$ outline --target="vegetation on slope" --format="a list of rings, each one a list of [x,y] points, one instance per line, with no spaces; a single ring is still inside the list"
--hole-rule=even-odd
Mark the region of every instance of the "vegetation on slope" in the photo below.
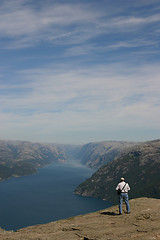
[[[80,194],[84,196],[92,196],[114,202],[118,199],[117,198],[115,191],[116,186],[122,176],[129,182],[131,189],[130,194],[130,198],[140,197],[144,196],[147,197],[151,197],[160,198],[160,176],[159,172],[160,168],[160,140],[156,140],[149,142],[143,143],[133,147],[123,152],[120,157],[116,158],[115,160],[100,168],[99,170],[83,183],[79,185],[75,192],[76,194]]]

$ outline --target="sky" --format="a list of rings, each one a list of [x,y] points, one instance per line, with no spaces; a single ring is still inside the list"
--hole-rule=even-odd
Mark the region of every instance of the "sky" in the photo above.
[[[160,0],[71,0],[0,0],[0,139],[23,140],[37,142],[45,142],[77,144],[99,141],[146,141],[160,138]]]

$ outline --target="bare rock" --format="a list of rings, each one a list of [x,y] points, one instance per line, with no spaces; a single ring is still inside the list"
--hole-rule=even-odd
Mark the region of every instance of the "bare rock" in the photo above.
[[[125,204],[123,207],[123,214],[118,216],[118,206],[116,206],[93,213],[78,216],[62,220],[57,221],[42,225],[33,226],[18,230],[17,232],[0,230],[0,239],[5,240],[5,239],[32,240],[71,240],[115,240],[120,239],[126,240],[130,239],[137,240],[156,240],[160,239],[160,199],[145,198],[141,198],[137,199],[133,199],[130,201],[131,209],[131,213],[126,215],[125,208]]]

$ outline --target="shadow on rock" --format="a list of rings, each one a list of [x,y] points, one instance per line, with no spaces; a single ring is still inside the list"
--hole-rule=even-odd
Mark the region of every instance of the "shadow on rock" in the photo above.
[[[101,212],[101,214],[106,215],[112,216],[116,216],[120,214],[113,212]]]

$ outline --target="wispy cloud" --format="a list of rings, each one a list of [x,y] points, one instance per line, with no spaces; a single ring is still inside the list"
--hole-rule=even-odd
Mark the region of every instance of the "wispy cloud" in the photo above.
[[[31,5],[27,5],[25,1],[4,1],[1,3],[0,18],[0,33],[2,37],[8,39],[5,43],[1,43],[3,47],[10,48],[19,48],[33,46],[39,44],[40,42],[47,41],[53,44],[73,44],[86,43],[87,40],[103,35],[113,34],[114,31],[123,33],[127,32],[138,31],[150,24],[155,24],[160,22],[160,15],[156,14],[145,16],[121,16],[117,17],[113,16],[108,16],[110,13],[98,9],[97,11],[88,4],[51,4],[49,5],[41,4],[38,10]]]
[[[144,17],[140,17],[130,16],[114,18],[108,23],[106,25],[107,28],[109,24],[112,28],[114,27],[118,30],[119,28],[119,31],[132,31],[134,30],[130,28],[132,27],[136,27],[140,28],[144,25],[146,25],[154,23],[160,22],[160,14],[156,14],[156,15]]]
[[[49,6],[47,4],[42,6],[38,11],[31,6],[26,6],[24,1],[10,1],[8,2],[4,1],[1,7],[0,16],[1,26],[0,24],[0,30],[1,36],[11,39],[17,43],[17,47],[24,47],[28,40],[28,44],[35,44],[40,41],[44,40],[53,41],[59,40],[70,37],[78,34],[78,30],[75,30],[78,24],[81,26],[81,35],[82,33],[82,27],[86,24],[95,24],[96,20],[100,14],[95,11],[89,10],[89,6],[85,4],[84,6],[80,4],[53,4]],[[86,32],[86,26],[84,32]],[[68,27],[68,29],[65,28]]]
[[[75,1],[49,1],[11,0],[7,1],[1,0],[0,5],[0,48],[1,54],[0,97],[0,128],[2,136],[14,136],[26,139],[34,137],[38,139],[54,139],[61,140],[74,137],[80,140],[84,135],[86,140],[91,136],[97,136],[105,138],[108,133],[124,138],[128,135],[125,131],[129,129],[132,136],[136,133],[140,137],[140,129],[153,129],[157,130],[157,136],[160,129],[159,121],[160,115],[159,95],[160,83],[159,78],[160,74],[159,65],[159,39],[160,15],[157,10],[160,2],[155,0],[136,1],[117,0],[116,2],[103,0],[101,4],[96,1],[81,2]]]
[[[119,64],[111,64],[107,66],[95,67],[95,69],[84,68],[70,71],[72,70],[63,69],[63,71],[59,69],[58,73],[51,69],[38,69],[21,72],[21,78],[23,72],[23,78],[26,79],[25,83],[19,85],[1,86],[1,94],[4,90],[6,96],[2,95],[1,100],[5,105],[0,105],[3,111],[3,107],[11,112],[17,111],[21,115],[27,111],[44,112],[63,112],[67,111],[80,112],[97,112],[110,110],[114,106],[117,110],[120,106],[123,108],[125,102],[125,106],[134,104],[144,103],[149,105],[151,104],[156,106],[158,95],[159,97],[159,70],[158,66],[145,66],[145,68],[133,68],[130,66]],[[122,74],[121,69],[127,69]],[[17,92],[22,92],[22,94],[17,94]],[[137,98],[138,95],[142,97]]]

